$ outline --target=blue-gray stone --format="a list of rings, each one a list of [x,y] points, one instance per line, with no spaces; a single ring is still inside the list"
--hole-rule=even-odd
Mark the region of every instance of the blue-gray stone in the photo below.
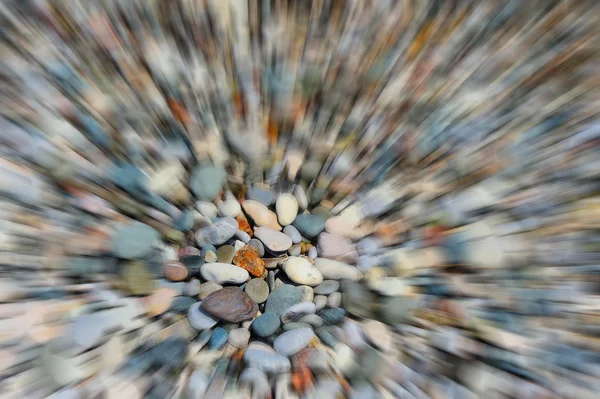
[[[238,230],[235,234],[236,238],[238,238],[238,239],[246,244],[248,244],[250,240],[250,238],[249,234],[244,231],[240,230]]]
[[[378,238],[372,237],[367,237],[362,239],[357,243],[356,248],[359,254],[362,255],[368,254],[372,254],[378,251],[382,246],[382,242]]]
[[[113,236],[111,246],[113,252],[116,257],[128,259],[137,259],[145,257],[152,252],[153,244],[160,239],[159,233],[151,227],[139,222],[135,221],[130,224],[118,226]]]
[[[308,252],[308,257],[312,259],[316,259],[318,255],[317,248],[313,246],[313,247],[310,248]]]
[[[288,225],[283,228],[283,233],[287,235],[291,239],[293,244],[297,244],[301,242],[302,238],[302,237],[299,231],[292,225]]]
[[[228,338],[228,331],[221,327],[216,327],[212,333],[209,343],[209,349],[213,350],[217,350],[222,348],[227,342]]]
[[[276,339],[273,345],[276,352],[287,357],[294,355],[306,347],[315,336],[314,331],[309,327],[302,328],[297,328],[283,333]]]
[[[247,198],[253,200],[260,202],[266,206],[270,206],[274,203],[276,199],[274,193],[270,190],[257,186],[253,186],[248,189],[247,194]]]
[[[260,316],[252,322],[251,327],[255,334],[261,337],[267,337],[275,333],[280,326],[280,321],[279,317],[275,314],[271,312],[266,312]]]
[[[215,223],[197,230],[195,234],[195,240],[199,246],[203,246],[207,244],[215,245],[219,245],[224,243],[235,235],[238,230],[238,223],[234,218],[226,217],[217,220]]]
[[[191,306],[197,302],[197,300],[193,298],[185,296],[180,296],[175,298],[172,302],[170,307],[170,311],[175,313],[182,314],[186,314]]]
[[[224,168],[220,166],[216,166],[200,165],[195,168],[190,179],[190,187],[195,196],[200,200],[213,201],[217,196],[225,182],[227,177],[227,174]]]
[[[266,302],[265,309],[266,312],[274,312],[279,318],[288,309],[302,300],[302,292],[294,286],[287,284],[285,284],[271,292]]]
[[[324,309],[317,313],[322,318],[325,325],[331,325],[339,323],[344,319],[346,312],[343,308],[336,308],[332,309]]]
[[[185,232],[192,229],[194,222],[194,216],[192,210],[185,210],[174,219],[173,224],[174,228],[180,231]]]
[[[325,327],[320,327],[322,328],[317,328],[315,331],[320,340],[326,345],[333,347],[337,344],[337,340],[333,334],[331,333],[329,329]]]
[[[298,322],[307,324],[315,328],[321,327],[323,325],[323,321],[321,317],[315,314],[307,314],[299,319]]]
[[[160,367],[166,366],[171,369],[179,369],[184,365],[188,354],[188,344],[186,340],[180,337],[170,337],[152,348],[152,354],[154,358],[154,364]]]
[[[340,286],[339,282],[335,280],[326,280],[314,288],[314,294],[323,295],[328,295],[334,292],[338,291],[338,290]]]
[[[299,214],[294,221],[293,225],[303,236],[311,239],[316,237],[324,230],[325,226],[325,219],[320,216],[308,214]]]
[[[250,245],[254,247],[258,250],[259,256],[262,257],[265,255],[265,249],[263,243],[259,240],[255,238],[253,238],[247,243]]]
[[[270,346],[255,342],[250,344],[244,353],[243,358],[248,367],[256,368],[266,373],[284,373],[290,370],[291,366],[289,359],[275,352]]]
[[[206,345],[209,341],[211,337],[212,333],[213,332],[209,329],[205,329],[207,330],[204,330],[199,334],[197,339],[196,342],[202,346]]]

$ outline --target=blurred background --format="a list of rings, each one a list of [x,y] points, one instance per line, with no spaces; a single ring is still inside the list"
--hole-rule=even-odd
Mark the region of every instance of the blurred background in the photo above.
[[[484,398],[599,398],[600,392],[600,3],[596,0],[299,0],[6,0],[1,2],[0,239],[0,398],[418,398],[447,399]]]

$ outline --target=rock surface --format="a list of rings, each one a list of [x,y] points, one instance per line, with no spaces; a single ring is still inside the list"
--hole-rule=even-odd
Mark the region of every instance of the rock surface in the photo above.
[[[237,287],[226,287],[222,289],[214,292],[206,297],[202,302],[202,309],[209,314],[219,319],[237,323],[254,317],[258,311],[258,306],[250,297]]]

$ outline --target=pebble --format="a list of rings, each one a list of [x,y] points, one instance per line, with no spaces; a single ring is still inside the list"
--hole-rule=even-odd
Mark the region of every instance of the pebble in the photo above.
[[[287,323],[282,326],[282,330],[285,332],[301,328],[311,328],[312,330],[312,326],[306,323],[296,322],[289,322],[291,323]]]
[[[382,248],[383,244],[379,238],[373,237],[366,237],[357,242],[356,249],[360,255],[370,255],[378,252],[380,248]]]
[[[356,350],[360,350],[368,345],[363,336],[360,324],[352,320],[348,319],[343,323],[342,327],[344,334],[344,341],[351,347]]]
[[[292,246],[288,251],[288,255],[291,256],[299,256],[301,253],[301,245],[297,244],[293,245]]]
[[[243,214],[240,214],[236,219],[238,222],[239,230],[243,231],[249,235],[251,237],[254,235],[253,231],[250,225]]]
[[[258,226],[264,227],[268,227],[272,229],[277,231],[281,231],[282,229],[278,222],[277,215],[273,212],[264,205],[259,202],[252,200],[246,200],[241,204],[245,212],[254,222]]]
[[[341,279],[348,279],[356,281],[361,279],[363,275],[356,267],[334,260],[323,258],[316,258],[314,266],[321,274],[324,279],[340,280]]]
[[[300,303],[293,305],[289,308],[281,315],[281,320],[283,324],[291,322],[296,321],[302,317],[309,314],[313,314],[317,311],[315,305],[311,302],[300,302]]]
[[[281,355],[273,350],[270,346],[257,342],[252,342],[244,352],[243,357],[244,363],[249,367],[258,369],[269,374],[287,373],[291,368],[290,360],[286,357]]]
[[[181,296],[175,298],[172,302],[169,311],[180,314],[186,314],[191,306],[198,302],[194,298]]]
[[[189,210],[185,210],[176,217],[173,222],[173,227],[178,230],[184,232],[188,231],[192,229],[194,224],[194,215],[193,211]]]
[[[371,255],[363,255],[358,258],[358,259],[356,263],[357,269],[362,272],[366,273],[371,269],[378,266],[380,264],[380,260],[379,257]]]
[[[159,234],[156,230],[149,226],[139,222],[135,221],[129,224],[124,224],[120,225],[116,228],[112,238],[111,247],[113,253],[117,258],[132,259],[139,259],[149,255],[152,250],[155,243],[159,242],[160,238]]]
[[[171,281],[177,282],[182,281],[187,279],[189,275],[189,270],[181,263],[177,261],[171,261],[164,264],[163,270],[163,274],[165,278]]]
[[[233,245],[236,252],[243,248],[246,244],[243,242],[239,240],[236,240]]]
[[[262,257],[265,255],[265,249],[263,244],[259,239],[253,238],[247,243],[257,249],[259,256]]]
[[[315,330],[315,332],[320,340],[326,345],[332,347],[332,348],[337,344],[337,340],[336,338],[327,327],[320,327]]]
[[[221,327],[216,327],[212,332],[209,342],[209,350],[218,350],[222,348],[228,341],[228,337],[229,333],[225,329]]]
[[[373,305],[375,302],[375,295],[368,290],[364,285],[348,280],[343,280],[341,286],[343,295],[342,296],[343,307],[351,314],[357,317],[369,318],[373,316]]]
[[[247,198],[251,200],[256,201],[266,206],[272,205],[275,201],[275,197],[274,193],[270,190],[262,187],[257,186],[253,186],[248,189]]]
[[[280,319],[275,313],[270,312],[266,312],[260,316],[253,321],[251,327],[255,334],[260,337],[267,337],[273,335],[279,328],[281,324]]]
[[[330,294],[327,301],[327,306],[330,308],[337,308],[341,305],[342,299],[342,294],[338,292],[337,292]]]
[[[225,287],[223,289],[213,292],[202,301],[202,306],[203,310],[217,318],[227,321],[237,323],[254,317],[258,311],[258,306],[250,297],[237,287]]]
[[[401,297],[389,297],[382,302],[382,306],[379,313],[380,317],[380,320],[388,324],[395,324],[405,322],[410,316],[415,305],[414,301]]]
[[[313,302],[315,303],[316,309],[318,311],[322,309],[327,305],[327,301],[328,299],[326,296],[322,295],[316,295],[314,298]]]
[[[241,211],[241,206],[239,202],[234,198],[232,199],[228,199],[219,203],[218,206],[218,211],[221,216],[230,217],[234,218],[238,216]]]
[[[213,263],[207,263],[202,266],[201,271],[202,276],[205,280],[215,282],[219,284],[240,284],[248,280],[250,274],[246,270],[232,264],[220,263],[217,262]]]
[[[157,365],[167,367],[172,370],[179,370],[184,364],[188,355],[188,344],[186,340],[180,337],[169,337],[152,348],[152,355],[154,359],[154,363]]]
[[[238,230],[235,235],[239,240],[247,244],[251,239],[249,235],[245,232],[241,230]]]
[[[298,202],[296,198],[291,194],[287,193],[282,193],[278,198],[276,202],[276,211],[278,219],[280,225],[285,226],[289,225],[293,222],[296,217],[298,213]]]
[[[205,262],[204,257],[199,255],[190,255],[192,256],[187,256],[180,258],[180,262],[186,266],[189,271],[190,276],[199,277],[200,275],[201,269]]]
[[[188,319],[191,326],[198,331],[203,330],[209,329],[218,323],[218,319],[215,318],[209,314],[204,311],[201,306],[202,304],[201,302],[197,302],[188,308]]]
[[[199,289],[198,295],[201,300],[203,300],[210,294],[223,288],[223,286],[214,282],[210,281],[207,282],[202,284],[201,285]]]
[[[292,225],[288,225],[283,228],[283,233],[287,235],[291,239],[293,244],[297,244],[301,242],[302,241],[302,237],[299,231]]]
[[[226,180],[227,174],[224,168],[220,166],[204,165],[198,165],[193,171],[189,183],[191,190],[198,199],[205,201],[213,201],[217,196]]]
[[[207,251],[207,252],[204,257],[205,262],[210,263],[216,262],[218,258],[215,252],[211,251]]]
[[[216,253],[216,248],[214,245],[208,244],[204,244],[206,245],[203,245],[200,251],[200,256],[204,259],[205,259],[207,254],[210,252]]]
[[[283,269],[287,275],[293,282],[304,285],[315,286],[319,284],[323,281],[323,277],[317,268],[307,259],[303,257],[290,257],[284,262]]]
[[[269,288],[267,283],[263,279],[259,278],[254,278],[249,281],[245,284],[244,290],[251,299],[258,304],[260,304],[266,301],[269,294]]]
[[[379,321],[370,319],[362,322],[362,331],[364,335],[374,347],[378,348],[385,352],[386,352],[392,349],[393,342],[392,337],[392,333],[389,327],[385,324]]]
[[[293,193],[296,198],[298,202],[298,205],[300,209],[307,209],[308,207],[308,199],[305,190],[300,185],[296,185],[294,188]]]
[[[255,237],[259,239],[270,252],[275,254],[285,252],[292,246],[292,242],[290,238],[286,235],[280,232],[268,227],[260,227],[255,230]]]
[[[338,281],[332,280],[326,280],[314,288],[314,292],[315,294],[324,295],[328,295],[333,293],[339,290],[340,284]]]
[[[217,261],[218,263],[222,263],[231,264],[232,261],[235,254],[235,249],[233,246],[229,245],[223,245],[217,249],[216,256],[217,254]]]
[[[235,235],[238,230],[238,222],[234,219],[230,217],[225,217],[212,224],[209,226],[197,230],[195,234],[195,239],[198,245],[201,246],[208,244],[215,245],[219,245],[224,243]]]
[[[308,324],[314,328],[322,327],[323,323],[323,319],[317,315],[315,314],[307,314],[298,319],[299,324],[300,323],[304,323]],[[316,312],[316,308],[315,306],[315,310]]]
[[[267,269],[274,269],[278,268],[280,263],[282,260],[282,258],[263,258],[263,260]]]
[[[151,295],[149,296],[148,313],[152,317],[160,315],[166,312],[170,308],[176,293],[174,289],[164,287],[166,288],[159,288],[153,291]]]
[[[355,245],[347,238],[343,236],[324,232],[318,236],[317,251],[320,257],[337,260],[348,263],[355,263],[358,258],[358,253],[356,252]]]
[[[246,270],[247,270],[250,275],[254,277],[262,277],[265,273],[265,263],[260,256],[257,249],[253,246],[247,245],[238,251],[237,251],[233,259],[233,264]]]
[[[301,234],[301,235],[310,239],[317,237],[324,229],[325,225],[325,219],[319,216],[308,214],[299,214],[294,221],[293,225]]]
[[[286,357],[289,357],[297,353],[308,345],[315,336],[314,331],[310,328],[300,328],[285,332],[279,336],[278,336],[273,345],[276,352]]]
[[[304,285],[296,287],[302,292],[302,297],[301,301],[304,302],[309,301],[307,302],[312,302],[314,297],[314,292],[312,288],[312,287],[307,286]]]
[[[336,308],[332,309],[322,309],[316,314],[322,318],[325,325],[331,325],[340,323],[344,319],[346,312],[343,308]]]
[[[288,309],[293,305],[298,303],[301,301],[302,295],[301,291],[294,286],[286,284],[285,284],[273,291],[272,292],[267,299],[265,307],[265,312],[274,312],[279,318]]]
[[[315,259],[317,258],[318,254],[317,248],[315,247],[311,247],[308,251],[308,257],[314,260]]]

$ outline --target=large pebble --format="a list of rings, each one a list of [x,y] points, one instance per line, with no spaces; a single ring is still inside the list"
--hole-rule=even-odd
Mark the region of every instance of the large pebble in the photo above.
[[[246,270],[254,277],[260,277],[264,275],[265,271],[265,263],[259,255],[258,251],[255,247],[250,245],[247,245],[238,251],[237,251],[233,259],[233,264]]]
[[[217,262],[231,264],[232,261],[236,251],[234,247],[230,245],[223,245],[217,249]]]
[[[319,235],[317,246],[318,253],[320,257],[327,258],[349,263],[354,263],[358,258],[358,254],[353,243],[347,238],[343,236],[324,232]]]
[[[252,342],[245,351],[243,356],[243,360],[247,365],[249,367],[256,368],[266,373],[283,373],[288,372],[291,368],[291,364],[288,358],[277,353],[268,345],[257,342]]]
[[[254,278],[249,281],[245,284],[244,290],[249,297],[257,303],[260,304],[266,301],[269,295],[269,288],[267,283],[263,280],[259,278]]]
[[[232,217],[234,218],[238,216],[241,211],[241,206],[239,202],[234,198],[232,199],[228,199],[219,203],[218,208],[219,214],[226,217]]]
[[[321,217],[316,215],[306,214],[300,214],[294,219],[293,226],[305,237],[311,239],[317,237],[323,230],[325,226],[325,219]]]
[[[294,355],[306,347],[315,336],[314,331],[310,328],[300,328],[285,332],[276,339],[273,345],[276,352],[287,357]]]
[[[323,281],[323,277],[319,271],[308,259],[301,257],[290,257],[284,262],[283,269],[287,275],[293,282],[304,285],[315,286],[319,284]]]
[[[346,313],[343,308],[336,308],[332,309],[323,309],[317,313],[322,318],[325,325],[331,325],[340,323],[344,318]]]
[[[237,323],[254,317],[258,311],[258,306],[250,297],[237,287],[226,287],[222,289],[214,292],[207,297],[202,302],[202,308],[208,313],[222,320]]]
[[[298,213],[298,203],[296,198],[292,194],[286,193],[282,193],[279,197],[276,202],[276,210],[278,218],[279,223],[283,226],[289,225],[293,222],[296,217]]]
[[[322,258],[317,258],[315,261],[315,266],[318,271],[322,274],[323,278],[337,280],[341,279],[360,280],[364,275],[355,267],[342,262],[330,259]]]
[[[316,287],[314,288],[314,292],[315,294],[324,295],[328,295],[338,291],[338,290],[340,286],[339,282],[334,280],[325,280],[320,284]]]
[[[202,284],[201,284],[198,295],[201,300],[202,300],[212,293],[219,290],[223,288],[223,286],[214,282],[210,281],[207,282]]]
[[[229,332],[229,336],[228,341],[229,344],[236,348],[244,348],[247,346],[250,339],[250,333],[247,329],[243,328],[237,328],[239,329],[234,329]]]
[[[309,314],[314,314],[316,311],[315,303],[314,305],[312,302],[301,302],[290,307],[282,314],[281,319],[282,323],[287,323],[291,322],[296,321],[302,317]]]
[[[163,274],[165,278],[171,281],[177,282],[185,280],[189,275],[189,270],[182,263],[175,261],[171,261],[164,264],[163,269]]]
[[[289,308],[293,305],[298,303],[301,301],[302,295],[301,291],[292,285],[285,284],[271,292],[267,300],[265,306],[265,312],[273,312],[279,317]]]
[[[201,307],[202,303],[198,302],[189,307],[188,314],[188,319],[190,324],[194,329],[199,330],[205,330],[211,328],[218,323],[218,319],[205,312]]]
[[[270,312],[266,312],[260,316],[253,321],[251,327],[255,334],[261,337],[266,337],[270,336],[275,333],[281,324],[280,319],[275,313]]]
[[[288,225],[283,228],[283,233],[287,235],[291,239],[293,244],[297,244],[301,242],[302,241],[302,237],[299,231],[292,225]]]
[[[233,218],[229,217],[225,217],[212,224],[209,226],[197,230],[195,234],[195,240],[199,246],[203,246],[207,244],[215,245],[219,245],[224,243],[235,235],[238,230],[238,222]]]
[[[279,253],[287,251],[292,245],[291,239],[286,235],[280,232],[268,227],[260,227],[255,230],[255,237],[259,239],[270,252],[275,253]]]
[[[198,165],[193,171],[190,180],[190,187],[192,191],[198,199],[206,201],[213,201],[217,196],[227,178],[227,173],[224,168],[220,166],[204,165]]]
[[[240,284],[248,280],[250,274],[246,270],[232,264],[220,263],[207,263],[202,266],[201,271],[202,276],[205,280],[215,282],[219,284]]]
[[[269,209],[264,205],[259,202],[251,200],[246,200],[241,204],[245,212],[254,222],[258,226],[265,226],[278,231],[281,231],[282,229],[278,222],[277,215]]]

